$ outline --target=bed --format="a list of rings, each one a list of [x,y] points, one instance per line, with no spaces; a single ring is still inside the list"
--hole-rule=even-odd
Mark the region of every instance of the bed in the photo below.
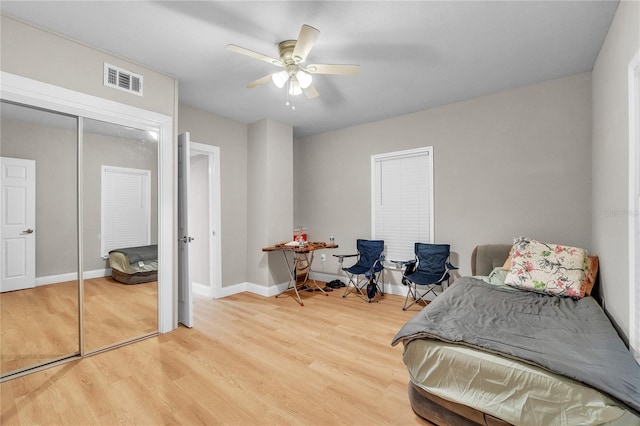
[[[524,291],[504,283],[512,269],[506,262],[512,259],[511,245],[487,245],[476,247],[472,255],[472,276],[461,278],[403,326],[391,343],[404,345],[403,360],[409,373],[409,398],[412,408],[417,415],[439,425],[572,425],[577,424],[640,425],[640,368],[593,297],[564,297],[533,291]],[[593,284],[597,270],[597,259],[590,255],[584,262],[590,266],[584,276]]]
[[[147,246],[131,247],[112,250],[109,253],[109,263],[112,270],[112,278],[120,283],[129,284],[136,284],[157,281],[158,260],[157,245],[149,245]]]

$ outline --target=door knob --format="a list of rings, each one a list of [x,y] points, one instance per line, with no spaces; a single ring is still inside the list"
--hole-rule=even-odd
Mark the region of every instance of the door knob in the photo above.
[[[31,234],[35,231],[32,229],[28,229],[21,232],[24,234]]]
[[[188,243],[194,240],[195,238],[188,236],[190,237],[185,236],[178,241],[181,241],[185,243]]]

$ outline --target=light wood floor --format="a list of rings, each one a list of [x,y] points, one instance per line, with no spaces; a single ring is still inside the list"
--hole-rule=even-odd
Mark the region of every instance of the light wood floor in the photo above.
[[[79,353],[78,281],[69,281],[22,290],[0,293],[0,372],[6,373],[52,360]],[[122,284],[108,277],[85,280],[84,328],[85,332],[85,351],[95,350],[157,331],[157,282],[129,285]]]
[[[353,294],[343,300],[341,291],[334,291],[327,297],[319,293],[303,293],[304,308],[290,297],[268,298],[246,293],[217,300],[195,298],[194,329],[181,327],[174,331],[107,352],[0,384],[2,425],[51,424],[120,424],[159,425],[163,424],[306,425],[426,425],[411,411],[407,394],[408,373],[402,362],[402,347],[390,347],[390,341],[401,326],[422,308],[415,306],[406,312],[401,309],[403,298],[387,294],[377,303],[368,304]]]
[[[158,331],[158,319],[157,308],[158,304],[157,281],[132,285],[123,284],[110,277],[104,277],[85,280],[84,324],[85,332],[85,351],[91,351],[140,336]]]
[[[62,283],[37,287],[29,289],[0,293],[0,372],[6,373],[79,352],[78,291],[76,282]]]

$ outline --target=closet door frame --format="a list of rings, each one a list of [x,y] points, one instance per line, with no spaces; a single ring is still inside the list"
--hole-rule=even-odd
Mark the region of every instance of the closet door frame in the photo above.
[[[5,72],[0,72],[0,97],[4,100],[72,115],[78,116],[80,125],[84,117],[139,129],[159,132],[158,145],[158,311],[158,333],[166,333],[178,327],[173,283],[175,282],[174,254],[176,242],[174,196],[176,189],[175,147],[172,117],[162,114],[127,105]],[[80,301],[81,343],[83,339],[82,320],[82,298]],[[82,240],[82,230],[80,226],[80,245]],[[85,354],[81,345],[81,357]],[[79,277],[83,271],[79,269]]]

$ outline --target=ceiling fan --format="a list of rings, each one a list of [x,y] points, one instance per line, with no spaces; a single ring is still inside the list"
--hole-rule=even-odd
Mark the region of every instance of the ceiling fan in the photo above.
[[[271,81],[279,88],[283,88],[287,83],[287,105],[289,105],[288,95],[294,96],[304,93],[308,99],[312,99],[320,95],[312,83],[312,74],[342,75],[357,75],[360,71],[360,66],[353,64],[313,64],[305,65],[306,60],[320,33],[317,29],[311,26],[303,24],[297,40],[285,40],[278,44],[279,59],[278,59],[232,44],[227,45],[228,50],[270,63],[283,69],[248,83],[246,88],[253,88]]]

